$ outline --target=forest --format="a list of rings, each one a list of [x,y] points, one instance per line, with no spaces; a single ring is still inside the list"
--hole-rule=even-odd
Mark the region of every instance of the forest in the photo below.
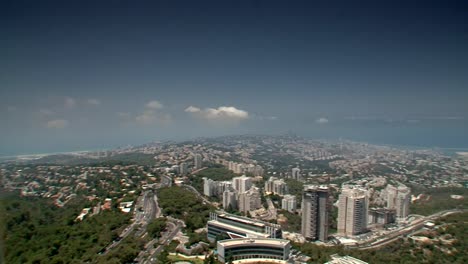
[[[114,206],[111,210],[103,211],[96,215],[85,217],[82,222],[75,220],[85,204],[86,200],[75,199],[62,208],[57,207],[49,200],[38,198],[23,198],[13,194],[0,198],[1,214],[0,226],[5,228],[1,231],[4,248],[4,259],[6,263],[81,263],[98,260],[98,253],[116,238],[120,232],[130,220],[130,216],[122,213]]]

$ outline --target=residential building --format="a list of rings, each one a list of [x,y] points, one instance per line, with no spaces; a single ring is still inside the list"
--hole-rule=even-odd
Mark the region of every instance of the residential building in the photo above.
[[[181,162],[179,166],[180,174],[181,175],[186,175],[188,172],[188,167],[187,163],[183,162],[182,163]]]
[[[381,208],[371,208],[370,210],[369,208],[368,222],[369,224],[373,224],[384,225],[395,222],[395,218],[396,214],[395,209]]]
[[[396,210],[396,217],[398,221],[402,221],[406,219],[409,214],[409,207],[411,199],[411,193],[409,188],[403,185],[396,187],[389,184],[386,189],[387,195],[387,208]]]
[[[223,208],[227,209],[229,208],[233,209],[237,209],[237,193],[234,189],[230,188],[227,188],[223,193]]]
[[[246,212],[258,209],[262,207],[261,198],[260,192],[258,188],[253,186],[246,192],[240,193],[239,196],[238,203],[239,211],[247,213]]]
[[[293,168],[292,171],[291,178],[300,181],[298,180],[302,180],[301,179],[300,169],[298,168]]]
[[[233,188],[239,192],[239,193],[243,193],[250,189],[252,185],[252,178],[244,175],[239,177],[234,177],[232,180],[233,184]]]
[[[369,199],[366,190],[357,188],[344,188],[339,196],[338,209],[337,230],[339,235],[352,236],[363,233],[367,231],[367,223]]]
[[[204,184],[203,192],[205,196],[209,196],[210,197],[215,195],[216,187],[216,182],[212,180],[205,177],[203,178]]]
[[[296,196],[294,195],[284,195],[282,201],[282,209],[285,210],[286,210],[292,213],[296,212],[297,207],[296,200]]]
[[[201,155],[197,153],[197,154],[194,155],[194,169],[197,170],[202,168],[202,155]]]

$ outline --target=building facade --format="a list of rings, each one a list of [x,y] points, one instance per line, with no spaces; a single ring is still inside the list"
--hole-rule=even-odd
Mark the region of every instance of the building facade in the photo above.
[[[282,201],[282,209],[285,210],[286,210],[292,213],[296,212],[297,207],[296,196],[292,195],[284,195]]]
[[[194,157],[194,169],[197,170],[202,168],[202,155],[198,154],[195,154]]]
[[[369,201],[367,191],[362,189],[350,188],[345,188],[339,196],[338,208],[337,231],[339,235],[352,236],[363,233],[367,231],[368,213],[368,209]]]
[[[226,209],[237,209],[238,207],[238,200],[237,193],[234,189],[230,188],[227,188],[223,193],[223,208]]]
[[[411,200],[411,192],[409,188],[405,186],[400,186],[396,187],[392,185],[388,185],[386,189],[387,195],[387,208],[396,210],[396,217],[397,221],[403,221],[408,217],[409,213],[409,208]]]
[[[207,238],[212,242],[222,239],[247,238],[282,238],[282,231],[279,225],[230,214],[220,211],[210,213],[210,219],[207,224]]]
[[[255,239],[232,239],[220,241],[217,242],[217,248],[218,260],[223,263],[227,263],[233,261],[238,261],[242,260],[242,263],[247,263],[251,262],[254,263],[261,260],[271,260],[284,261],[285,264],[288,259],[291,245],[288,240],[279,239],[257,238]]]
[[[246,212],[258,209],[262,207],[261,199],[261,195],[259,189],[253,186],[247,191],[239,194],[238,200],[239,210],[241,212]]]
[[[252,178],[244,175],[239,177],[235,177],[232,179],[233,187],[234,189],[240,193],[243,193],[250,189],[252,186]]]
[[[329,188],[325,186],[307,185],[304,188],[302,200],[302,224],[301,233],[307,240],[316,241],[314,240],[327,241],[328,237],[328,222],[330,207]]]

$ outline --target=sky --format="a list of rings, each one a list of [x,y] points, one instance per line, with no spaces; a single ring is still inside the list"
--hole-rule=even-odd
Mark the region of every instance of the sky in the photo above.
[[[436,147],[468,148],[468,3],[464,1],[117,1],[17,1],[0,1],[0,155],[98,149],[144,143],[157,140],[184,140],[198,137],[240,134],[280,134],[290,132],[303,136],[321,139],[343,138],[375,143]]]

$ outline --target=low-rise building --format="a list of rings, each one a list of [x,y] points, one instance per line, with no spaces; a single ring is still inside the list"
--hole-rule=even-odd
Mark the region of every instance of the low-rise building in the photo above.
[[[224,263],[235,261],[242,260],[242,263],[255,263],[261,260],[269,259],[274,260],[278,260],[284,263],[288,260],[291,246],[289,240],[278,239],[260,238],[253,239],[252,237],[247,239],[231,239],[219,241],[217,243],[217,248],[218,260]]]

